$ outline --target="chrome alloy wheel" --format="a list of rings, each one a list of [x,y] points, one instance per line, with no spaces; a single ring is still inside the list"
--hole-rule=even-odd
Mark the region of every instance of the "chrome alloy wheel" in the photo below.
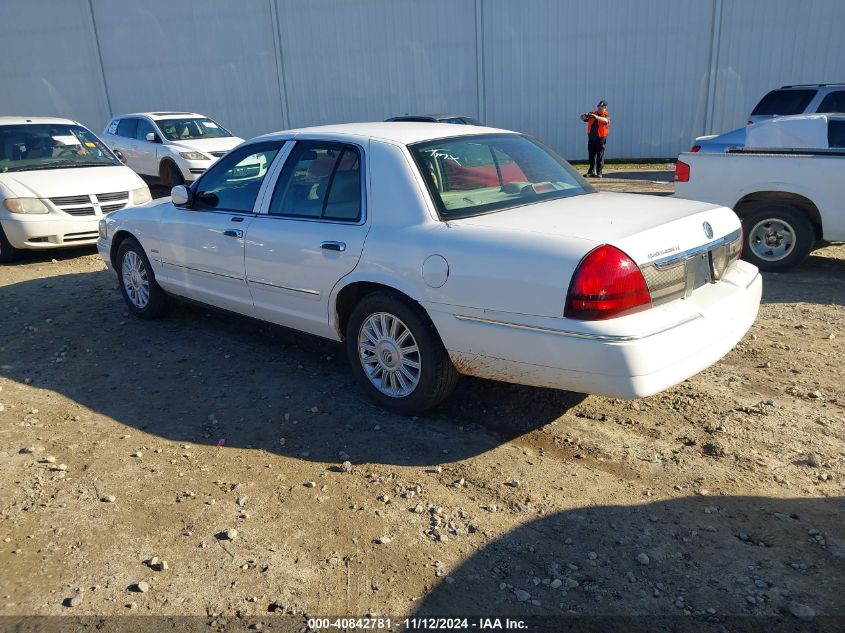
[[[781,219],[771,218],[758,222],[749,233],[748,244],[756,256],[765,261],[779,261],[787,257],[794,250],[796,239],[794,228],[787,222]]]
[[[407,396],[412,393],[419,383],[421,374],[421,358],[418,346],[409,328],[400,319],[389,313],[379,312],[370,315],[363,323],[358,333],[358,344],[359,358],[365,373],[373,386],[386,396],[397,398]]]
[[[122,279],[124,288],[129,299],[136,308],[143,310],[148,305],[150,296],[150,285],[147,271],[141,258],[135,251],[130,250],[125,253],[122,262]]]

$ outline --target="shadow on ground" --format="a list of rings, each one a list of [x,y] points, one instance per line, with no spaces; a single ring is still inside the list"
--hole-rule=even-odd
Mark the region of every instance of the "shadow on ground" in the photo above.
[[[793,269],[783,273],[764,273],[762,303],[786,303],[801,302],[818,304],[845,305],[845,258],[832,256],[830,248],[811,254],[802,264]],[[841,253],[841,247],[835,247],[837,251]]]
[[[756,620],[760,630],[810,630],[794,615],[815,613],[841,624],[845,611],[841,590],[845,580],[845,535],[841,518],[845,510],[845,498],[788,499],[693,496],[639,506],[600,506],[563,512],[528,523],[484,547],[456,569],[447,570],[441,583],[420,603],[416,617],[457,615],[539,617],[536,630],[569,630],[559,621],[542,620],[542,616],[601,616],[595,630],[666,630],[690,630],[690,622],[713,623],[713,630],[746,630],[741,619]],[[758,620],[747,616],[769,616]],[[606,616],[623,616],[618,621]]]
[[[0,375],[21,383],[29,380],[34,387],[53,391],[120,423],[169,440],[214,444],[223,438],[227,446],[252,448],[322,462],[339,462],[341,450],[352,457],[352,461],[404,465],[431,465],[460,460],[492,449],[509,440],[551,422],[582,401],[584,395],[463,378],[450,400],[418,420],[391,414],[369,403],[353,381],[342,345],[261,322],[182,304],[166,319],[148,322],[129,315],[111,274],[103,271],[38,279],[0,287],[0,300],[8,316],[0,323]]]

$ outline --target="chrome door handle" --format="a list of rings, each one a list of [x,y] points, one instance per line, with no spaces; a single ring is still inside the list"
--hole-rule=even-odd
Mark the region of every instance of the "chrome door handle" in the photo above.
[[[341,252],[346,250],[346,245],[344,242],[332,241],[325,241],[320,244],[320,248],[327,250]]]
[[[224,230],[222,235],[226,236],[238,238],[242,238],[243,236],[243,231],[241,230],[230,229],[228,230]]]

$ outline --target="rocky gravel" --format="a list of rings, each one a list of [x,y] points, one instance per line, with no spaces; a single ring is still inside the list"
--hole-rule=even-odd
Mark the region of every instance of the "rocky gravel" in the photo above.
[[[683,615],[703,623],[731,615],[774,615],[800,622],[819,616],[845,616],[845,502],[845,246],[820,249],[797,271],[764,277],[764,300],[758,320],[744,340],[718,364],[665,393],[629,402],[463,378],[450,401],[424,416],[406,418],[384,412],[360,397],[338,344],[193,306],[181,306],[165,320],[146,322],[129,317],[113,279],[91,249],[34,255],[0,272],[0,478],[0,614],[193,614],[207,616],[289,614],[467,614],[492,615],[628,614]]]

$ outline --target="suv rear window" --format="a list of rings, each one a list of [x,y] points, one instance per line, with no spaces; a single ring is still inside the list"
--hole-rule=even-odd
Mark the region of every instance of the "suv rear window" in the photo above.
[[[763,97],[751,113],[752,116],[761,115],[789,115],[800,114],[804,112],[807,106],[816,94],[817,90],[811,89],[803,90],[790,90],[773,90]]]

